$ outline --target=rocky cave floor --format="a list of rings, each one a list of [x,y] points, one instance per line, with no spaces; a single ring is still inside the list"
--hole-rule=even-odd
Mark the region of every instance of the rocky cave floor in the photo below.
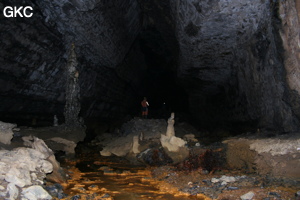
[[[292,199],[296,199],[295,194],[300,188],[288,182],[278,179],[273,179],[267,176],[262,176],[252,173],[248,173],[238,170],[230,170],[220,169],[209,174],[206,170],[198,169],[190,171],[180,170],[176,167],[171,165],[156,167],[144,167],[132,166],[127,160],[116,157],[104,158],[97,155],[91,156],[91,154],[83,154],[78,159],[66,161],[64,165],[70,178],[69,182],[64,187],[69,196],[63,199],[129,199],[204,199],[224,199],[222,200],[241,199],[285,200]]]
[[[288,200],[299,199],[300,181],[296,179],[288,179],[276,178],[266,175],[262,175],[252,172],[247,169],[231,169],[225,164],[225,145],[219,142],[203,145],[202,141],[208,141],[212,139],[206,133],[206,137],[197,138],[199,142],[195,141],[188,141],[186,145],[190,151],[189,157],[183,161],[176,164],[160,163],[156,166],[150,166],[140,162],[133,161],[133,156],[101,156],[99,152],[103,149],[104,142],[103,138],[99,137],[88,143],[81,143],[76,146],[76,156],[70,157],[60,152],[56,153],[57,160],[60,162],[67,175],[68,179],[67,183],[60,184],[56,183],[46,182],[45,187],[49,194],[55,199],[65,199],[69,200],[86,199],[112,199],[116,200],[153,199],[221,199],[225,200],[238,199]],[[194,131],[190,125],[184,123],[175,127],[176,133],[179,137]],[[145,128],[144,124],[140,127],[128,123],[123,130],[119,130],[124,133],[128,129],[138,131]],[[21,142],[16,136],[12,142],[11,146],[19,146]],[[150,132],[165,131],[158,126],[152,127]],[[148,123],[152,124],[159,122],[149,118]],[[262,132],[260,135],[251,136],[251,138],[261,139]],[[49,127],[49,134],[53,129],[53,127]],[[288,170],[299,170],[286,167]],[[125,136],[121,134],[117,137],[121,138]],[[136,121],[142,121],[139,119],[133,119]],[[110,137],[109,133],[106,137]]]

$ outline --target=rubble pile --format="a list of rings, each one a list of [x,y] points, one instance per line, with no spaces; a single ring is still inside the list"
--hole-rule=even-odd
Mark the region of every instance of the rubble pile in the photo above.
[[[38,138],[34,137],[31,143],[31,148],[23,147],[19,147],[12,150],[0,150],[0,198],[13,200],[14,199],[34,200],[41,199],[53,199],[48,193],[42,186],[47,175],[47,174],[51,173],[51,179],[59,182],[63,182],[66,180],[58,162],[57,162],[51,149],[48,148],[44,141]]]

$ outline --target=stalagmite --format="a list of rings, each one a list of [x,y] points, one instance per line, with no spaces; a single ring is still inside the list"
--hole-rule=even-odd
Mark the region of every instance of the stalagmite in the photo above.
[[[58,119],[56,115],[54,115],[53,124],[53,126],[58,126]]]
[[[132,152],[136,154],[140,153],[139,148],[140,144],[139,146],[139,137],[138,136],[134,136],[133,139],[133,143]]]
[[[174,120],[175,116],[175,113],[173,112],[168,120],[168,124],[166,134],[167,137],[175,136],[175,132],[174,128],[175,118]]]
[[[72,127],[81,126],[81,124],[79,121],[79,113],[81,108],[80,101],[80,88],[78,80],[79,76],[79,72],[77,71],[76,67],[78,64],[75,51],[75,47],[74,42],[71,46],[71,47],[68,59],[67,68],[66,89],[66,102],[64,111],[65,121],[66,126]]]
[[[161,139],[160,139],[162,146],[168,149],[169,151],[174,152],[178,152],[181,146],[182,148],[185,144],[185,141],[180,138],[176,137],[175,135],[175,131],[174,127],[175,119],[174,121],[175,114],[173,113],[171,113],[171,115],[169,119],[168,120],[168,124],[167,128],[166,135],[161,134]]]

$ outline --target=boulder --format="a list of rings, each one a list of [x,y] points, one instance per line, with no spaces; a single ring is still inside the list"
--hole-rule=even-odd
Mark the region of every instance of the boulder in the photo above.
[[[32,200],[38,200],[42,199],[45,200],[52,199],[52,198],[48,193],[48,192],[44,190],[41,186],[37,185],[33,185],[35,186],[31,186],[27,188],[23,189],[22,194],[26,198]]]
[[[14,134],[12,129],[16,127],[17,125],[15,124],[7,123],[0,121],[0,142],[4,144],[10,144],[11,142],[12,137],[13,139],[13,134]]]
[[[47,140],[48,146],[53,147],[54,147],[55,150],[61,150],[65,152],[67,154],[75,154],[75,149],[77,145],[74,141],[69,140],[59,137],[55,137]]]

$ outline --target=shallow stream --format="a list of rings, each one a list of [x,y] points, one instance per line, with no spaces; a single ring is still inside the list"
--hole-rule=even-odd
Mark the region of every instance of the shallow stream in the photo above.
[[[172,194],[167,191],[161,191],[157,186],[157,182],[150,177],[150,171],[144,168],[122,163],[101,160],[99,161],[83,161],[76,164],[76,168],[71,171],[71,179],[66,187],[64,192],[71,196],[95,193],[99,194],[103,199],[126,200],[138,200],[155,199],[182,200],[199,199],[199,198],[176,195]]]

